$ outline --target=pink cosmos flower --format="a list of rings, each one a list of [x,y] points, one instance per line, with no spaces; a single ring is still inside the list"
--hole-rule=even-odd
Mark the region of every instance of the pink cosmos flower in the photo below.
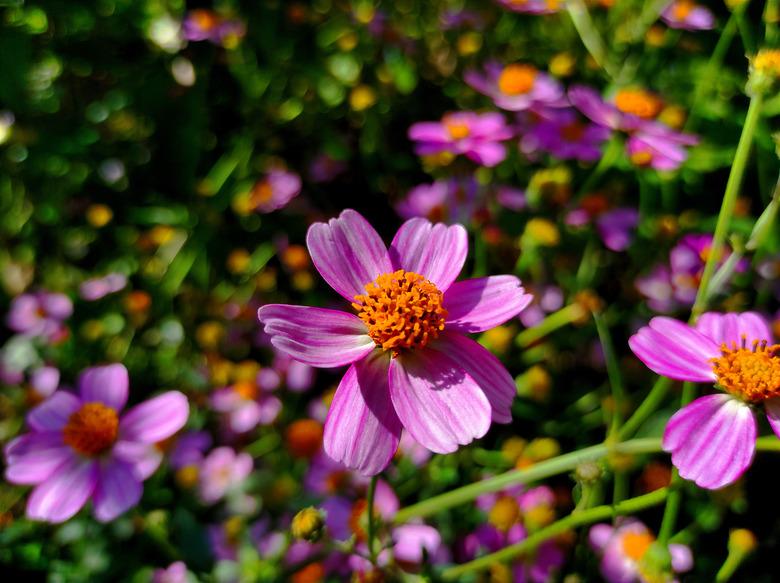
[[[230,430],[236,433],[245,433],[260,425],[268,425],[276,419],[282,408],[282,404],[279,399],[261,387],[261,383],[257,380],[237,382],[230,386],[218,389],[210,397],[210,403],[214,410],[225,415]],[[258,372],[259,381],[264,380]]]
[[[261,213],[266,214],[282,208],[301,192],[301,179],[296,173],[276,168],[269,171],[265,177],[256,183],[251,192],[249,203],[252,208]]]
[[[96,301],[110,294],[120,291],[126,287],[127,283],[127,278],[124,274],[118,273],[111,273],[101,277],[93,278],[84,281],[79,288],[79,296],[86,301]]]
[[[421,184],[411,189],[404,199],[400,200],[395,206],[396,210],[401,217],[407,219],[418,217],[423,217],[435,222],[439,221],[469,223],[477,212],[485,208],[479,199],[479,185],[473,177],[469,177],[461,179],[452,177],[446,180],[438,180],[430,184]]]
[[[5,476],[10,483],[35,486],[27,504],[27,516],[32,519],[58,523],[67,520],[77,513],[91,497],[93,514],[99,522],[109,522],[139,502],[142,491],[142,483],[158,468],[161,458],[155,444],[170,437],[184,425],[190,410],[186,398],[181,392],[170,391],[135,406],[120,417],[120,413],[127,402],[129,381],[126,368],[120,364],[87,368],[78,379],[79,395],[59,390],[28,414],[27,422],[32,431],[13,440],[5,448],[7,466]]]
[[[538,15],[551,14],[560,11],[563,5],[562,0],[496,0],[504,8],[514,12]]]
[[[553,109],[545,110],[541,116],[530,116],[536,119],[524,124],[526,128],[521,132],[520,150],[527,155],[532,156],[540,151],[546,152],[557,158],[564,160],[573,159],[585,162],[591,162],[599,160],[602,155],[602,145],[611,136],[611,130],[607,127],[594,123],[584,122],[579,114],[574,109]]]
[[[7,318],[7,325],[13,331],[30,336],[39,337],[52,343],[63,338],[68,333],[63,323],[73,313],[73,304],[65,294],[40,291],[39,292],[22,294],[12,300]]]
[[[461,225],[447,226],[416,217],[403,223],[388,250],[370,224],[356,211],[346,210],[336,219],[310,226],[306,241],[314,264],[324,279],[356,309],[357,315],[329,309],[284,305],[266,305],[259,309],[258,316],[275,347],[314,367],[350,366],[336,391],[324,428],[324,449],[329,456],[368,476],[381,472],[389,463],[398,446],[402,428],[406,428],[415,440],[435,453],[449,453],[486,433],[492,421],[511,422],[511,405],[516,389],[512,378],[496,357],[464,334],[488,330],[515,316],[532,300],[516,277],[507,275],[455,282],[467,255],[467,232]]]
[[[700,30],[708,30],[715,27],[715,18],[713,13],[706,6],[699,5],[690,0],[675,0],[666,7],[661,14],[661,18],[670,28],[683,29],[691,31]]]
[[[476,90],[492,99],[496,106],[504,110],[517,112],[539,107],[561,107],[567,104],[563,88],[559,82],[550,76],[540,71],[531,65],[515,63],[503,66],[496,62],[489,62],[485,64],[483,73],[473,70],[466,71],[464,78],[467,84]]]
[[[246,453],[237,454],[232,448],[223,446],[214,449],[202,460],[198,475],[199,480],[198,487],[198,495],[204,503],[211,504],[215,503],[231,492],[237,490],[253,470],[253,461],[250,455]]]
[[[418,155],[425,156],[447,152],[457,155],[464,155],[478,164],[490,167],[498,164],[506,158],[506,148],[501,142],[511,138],[513,134],[502,115],[494,112],[481,114],[469,111],[446,114],[440,122],[417,122],[409,128],[408,136],[412,141],[417,142],[415,150]]]
[[[632,351],[654,372],[677,380],[712,383],[725,392],[700,397],[673,415],[667,425],[663,440],[663,448],[672,454],[672,461],[683,478],[692,480],[702,488],[717,489],[736,481],[751,463],[754,454],[757,429],[752,407],[763,407],[773,431],[780,437],[780,345],[774,344],[772,334],[765,320],[758,314],[752,312],[723,314],[710,312],[702,315],[694,327],[668,317],[655,317],[628,340]]]
[[[589,541],[592,547],[601,557],[600,569],[603,576],[609,583],[647,583],[658,580],[657,574],[648,572],[643,560],[648,550],[655,541],[655,537],[644,524],[634,519],[619,521],[615,527],[608,524],[597,524],[590,528]],[[672,543],[667,547],[671,556],[671,568],[676,573],[682,573],[690,570],[694,564],[690,548],[685,545]]]
[[[241,20],[225,18],[210,9],[194,9],[187,13],[182,23],[181,34],[185,40],[198,42],[206,40],[216,45],[234,44],[246,34],[246,26]]]
[[[189,579],[187,568],[185,563],[181,561],[178,561],[173,563],[168,567],[164,569],[155,569],[152,575],[152,583],[187,583]]]

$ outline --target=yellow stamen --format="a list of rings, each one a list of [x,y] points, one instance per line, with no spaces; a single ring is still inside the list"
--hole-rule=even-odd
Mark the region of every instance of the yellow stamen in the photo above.
[[[241,381],[234,384],[232,388],[234,392],[242,398],[246,400],[255,400],[258,395],[258,388],[254,382],[248,381]]]
[[[98,402],[85,403],[78,411],[71,414],[63,430],[63,441],[77,452],[90,457],[97,456],[111,447],[117,439],[119,421],[117,413],[114,409]]]
[[[686,0],[679,0],[675,2],[672,8],[672,15],[675,20],[683,21],[687,18],[695,7],[694,1]]]
[[[627,532],[622,539],[622,545],[624,553],[630,558],[635,561],[640,561],[654,541],[654,537],[650,533],[644,532]]]
[[[714,371],[717,376],[717,384],[733,395],[751,403],[759,403],[771,398],[780,396],[780,344],[769,345],[766,340],[759,341],[755,340],[751,348],[746,347],[746,337],[743,336],[741,347],[733,343],[730,349],[724,343],[721,348],[722,356],[711,359]]]
[[[644,119],[650,119],[654,118],[659,114],[663,107],[663,103],[660,98],[642,89],[625,89],[618,91],[615,97],[615,104],[618,109],[625,113],[632,114]]]
[[[780,76],[780,49],[761,49],[752,61],[753,68],[758,72],[770,74],[776,76]]]
[[[505,67],[499,76],[497,83],[500,91],[505,94],[513,96],[528,93],[533,87],[537,75],[537,71],[533,66],[522,64],[512,64]]]
[[[502,496],[498,498],[488,514],[488,521],[499,530],[506,533],[511,527],[519,521],[520,517],[520,510],[517,502],[513,497],[507,496]]]
[[[366,294],[356,296],[353,306],[358,312],[358,317],[368,326],[368,333],[375,342],[385,350],[391,350],[395,356],[403,349],[422,348],[437,337],[444,328],[447,312],[443,305],[443,294],[435,285],[417,273],[400,270],[391,273],[382,274],[373,282],[366,285]]]
[[[461,122],[450,119],[445,119],[443,123],[449,133],[451,138],[455,140],[463,139],[469,136],[471,131],[469,127],[466,123]]]

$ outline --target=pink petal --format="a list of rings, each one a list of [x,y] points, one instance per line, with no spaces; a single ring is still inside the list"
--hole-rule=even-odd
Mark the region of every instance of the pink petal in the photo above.
[[[183,427],[189,417],[189,405],[185,395],[177,391],[169,391],[133,407],[120,420],[119,430],[120,440],[135,441],[152,444],[159,442],[171,436]]]
[[[380,352],[352,364],[342,379],[329,410],[325,424],[323,442],[325,451],[329,457],[364,475],[376,475],[388,465],[397,448],[401,432],[401,425],[390,399],[388,380],[388,357]]]
[[[390,394],[394,408],[405,429],[423,446],[437,453],[450,453],[456,451],[459,445],[464,445],[484,435],[490,427],[491,409],[489,401],[475,380],[448,356],[430,348],[402,354],[392,360],[390,366]]]
[[[72,414],[80,409],[81,405],[81,401],[74,394],[60,390],[41,403],[29,412],[27,416],[27,422],[30,427],[37,431],[61,431],[67,423],[69,418]]]
[[[337,219],[332,219],[327,223],[316,223],[311,226],[307,234],[307,245],[315,266],[327,283],[347,300],[352,302],[355,296],[364,293],[366,284],[372,282],[381,274],[392,271],[386,248],[380,237],[369,223],[356,211],[348,209],[341,213]]]
[[[271,337],[271,342],[273,346],[299,361],[311,366],[328,368],[342,366],[359,360],[371,352],[377,346],[368,335],[365,324],[355,315],[340,311],[319,308],[278,304],[269,304],[258,309],[258,318],[265,326],[265,330]]]
[[[674,543],[669,545],[669,551],[671,555],[671,560],[672,568],[675,573],[683,573],[692,569],[694,562],[691,549],[687,545]]]
[[[429,557],[433,557],[440,547],[442,542],[440,533],[434,528],[430,526],[422,524],[407,524],[395,528],[392,533],[394,545],[393,549],[395,558],[402,562],[416,564],[422,563],[424,556],[422,551],[425,551]]]
[[[136,505],[140,500],[143,489],[142,485],[129,464],[117,459],[109,459],[100,465],[98,478],[93,501],[93,514],[99,522],[109,522]]]
[[[663,448],[672,454],[672,461],[683,478],[692,480],[702,488],[717,489],[736,481],[751,463],[755,448],[756,434],[756,423],[750,407],[728,395],[716,394],[699,398],[676,413],[667,424],[663,440]]]
[[[506,158],[506,149],[504,145],[499,142],[477,142],[466,152],[466,156],[478,164],[488,167],[496,166]]]
[[[63,443],[61,432],[43,432],[23,435],[11,441],[5,448],[6,464],[5,478],[9,482],[21,485],[31,485],[38,484],[46,480],[64,463],[74,456],[73,451]]]
[[[112,452],[114,457],[128,463],[133,469],[134,474],[138,480],[142,481],[148,479],[158,468],[162,462],[163,454],[162,450],[152,444],[129,441],[120,441],[115,444]]]
[[[511,412],[511,406],[517,391],[514,380],[500,361],[485,348],[473,340],[459,333],[445,330],[435,348],[451,357],[479,385],[490,403],[492,412],[492,421],[499,423],[510,423],[512,419]]]
[[[466,229],[460,225],[447,226],[441,223],[433,225],[426,219],[418,217],[406,221],[397,232],[390,247],[390,256],[395,267],[420,274],[437,286],[443,293],[458,276],[464,264],[468,250],[468,239]]]
[[[734,344],[741,346],[743,334],[749,347],[756,340],[760,341],[764,340],[771,341],[773,336],[765,319],[759,314],[754,312],[736,313],[724,313],[708,312],[700,316],[696,324],[696,329],[703,334],[711,339],[719,346],[725,343],[729,348]]]
[[[601,524],[597,524],[591,527],[588,535],[590,544],[593,549],[600,552],[605,548],[613,535],[614,529],[610,524],[603,523]]]
[[[533,299],[532,294],[526,294],[518,278],[511,275],[500,275],[462,281],[451,284],[444,297],[444,306],[448,312],[446,328],[468,333],[479,332],[490,329],[502,324],[522,311]]]
[[[74,456],[66,462],[48,479],[34,488],[27,502],[27,515],[29,519],[58,523],[66,521],[73,516],[82,508],[93,492],[97,481],[97,464],[92,460]]]
[[[767,419],[773,432],[780,438],[780,398],[774,398],[768,400],[764,403]]]
[[[665,317],[655,317],[650,321],[649,326],[643,327],[629,339],[629,345],[638,358],[649,368],[658,374],[679,380],[698,382],[712,382],[716,378],[709,360],[720,355],[719,346],[709,338],[684,323]]]
[[[79,377],[78,382],[79,392],[83,402],[99,402],[118,411],[122,410],[127,402],[129,385],[128,370],[121,364],[111,364],[111,365],[92,367],[85,370]]]

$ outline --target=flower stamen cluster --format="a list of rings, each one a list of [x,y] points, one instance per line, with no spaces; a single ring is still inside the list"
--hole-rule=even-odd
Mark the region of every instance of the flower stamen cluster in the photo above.
[[[753,342],[752,347],[748,347],[746,339],[743,335],[741,347],[733,343],[731,349],[724,343],[721,347],[722,356],[711,359],[714,371],[717,376],[717,384],[733,395],[749,403],[759,403],[771,398],[780,396],[780,344],[769,345],[767,340]]]
[[[117,412],[112,408],[98,402],[90,402],[84,404],[80,409],[71,414],[63,430],[63,441],[78,453],[90,457],[95,457],[109,449],[117,439],[119,419]]]

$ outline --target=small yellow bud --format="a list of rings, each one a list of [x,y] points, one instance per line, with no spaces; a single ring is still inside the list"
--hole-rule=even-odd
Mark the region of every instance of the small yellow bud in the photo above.
[[[576,64],[576,58],[570,52],[561,52],[552,57],[549,64],[549,69],[552,74],[558,77],[567,77],[571,75],[575,72]]]
[[[113,211],[107,205],[101,204],[91,204],[86,211],[86,217],[89,224],[96,228],[101,228],[110,222],[113,217]]]
[[[742,528],[730,530],[728,544],[729,552],[737,552],[748,553],[753,551],[758,545],[757,539],[754,533],[749,530]]]
[[[522,239],[533,245],[549,247],[556,246],[560,241],[560,233],[556,225],[552,222],[546,219],[537,217],[530,220],[526,225]]]
[[[373,88],[366,85],[358,85],[351,91],[349,99],[350,107],[356,111],[363,111],[369,108],[375,104],[377,99],[377,95]]]
[[[457,40],[457,51],[462,56],[468,56],[474,54],[479,51],[482,46],[483,39],[480,33],[473,31],[462,33]]]
[[[501,451],[506,460],[511,463],[514,464],[522,454],[527,445],[527,441],[520,437],[514,436],[509,438],[502,444]]]
[[[314,542],[320,539],[324,532],[325,524],[323,514],[317,508],[311,507],[307,507],[296,514],[292,520],[291,529],[291,533],[294,538],[307,541]]]

